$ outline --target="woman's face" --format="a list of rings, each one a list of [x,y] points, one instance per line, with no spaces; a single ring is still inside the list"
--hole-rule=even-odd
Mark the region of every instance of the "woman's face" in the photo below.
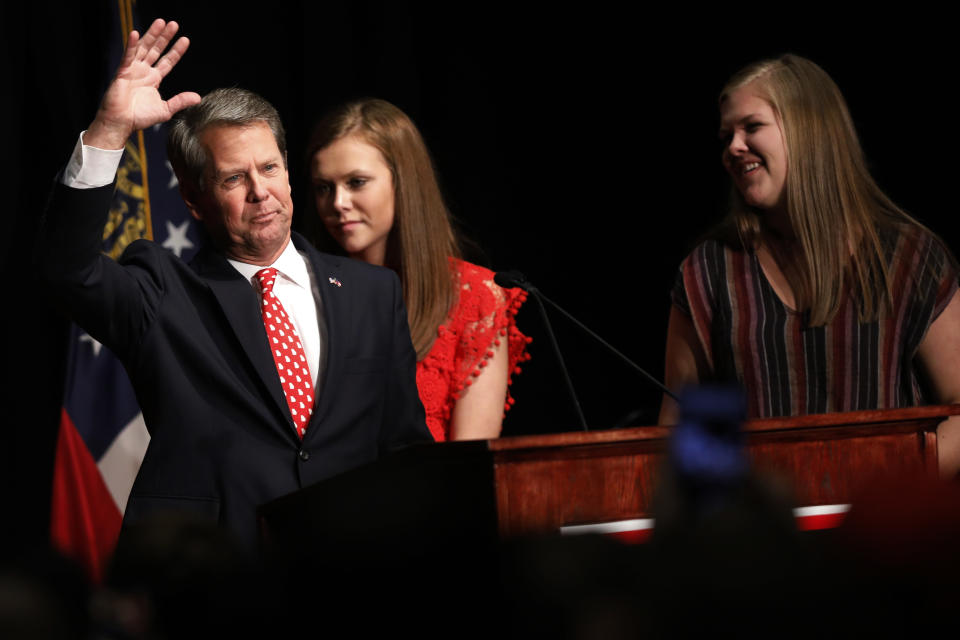
[[[748,205],[764,210],[783,211],[786,197],[787,163],[787,152],[779,117],[769,103],[758,96],[752,82],[729,93],[720,108],[720,136],[723,143],[722,163]]]
[[[388,237],[394,221],[394,190],[392,174],[379,150],[355,135],[349,135],[335,141],[315,154],[311,163],[311,176],[317,210],[327,230],[350,256],[373,264],[384,265]]]

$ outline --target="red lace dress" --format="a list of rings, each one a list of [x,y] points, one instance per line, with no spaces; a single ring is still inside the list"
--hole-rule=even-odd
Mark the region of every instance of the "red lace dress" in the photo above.
[[[518,288],[504,289],[494,283],[494,274],[487,269],[461,260],[451,260],[458,283],[458,298],[446,322],[438,328],[437,338],[427,356],[417,364],[417,384],[420,397],[425,409],[427,425],[437,442],[449,440],[451,413],[459,394],[479,376],[494,353],[491,349],[506,339],[508,356],[508,386],[512,375],[520,372],[519,363],[530,359],[525,346],[531,341],[515,326],[515,315],[526,299],[526,292]],[[504,407],[505,411],[515,402],[507,391]]]

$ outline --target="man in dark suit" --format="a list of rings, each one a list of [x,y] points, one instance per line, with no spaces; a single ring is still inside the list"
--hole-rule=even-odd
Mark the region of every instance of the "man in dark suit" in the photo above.
[[[133,31],[120,68],[51,199],[42,237],[40,267],[58,302],[76,322],[117,354],[129,373],[152,438],[129,499],[124,519],[126,526],[160,511],[188,511],[222,523],[250,547],[256,542],[255,510],[259,504],[372,460],[404,444],[430,440],[415,383],[415,360],[399,281],[391,271],[317,252],[291,229],[292,206],[282,125],[273,107],[259,96],[239,89],[217,90],[204,98],[189,92],[163,101],[157,88],[190,44],[182,37],[164,54],[177,29],[176,23],[157,20],[141,38]],[[169,119],[177,113],[168,148],[188,209],[202,222],[214,246],[204,250],[188,265],[151,242],[132,243],[117,264],[99,253],[100,238],[109,208],[116,162],[128,137],[135,131]],[[263,309],[281,310],[293,326],[278,332]],[[103,158],[116,157],[103,180]],[[273,291],[260,291],[260,282],[269,277]],[[301,366],[289,371],[290,354]]]

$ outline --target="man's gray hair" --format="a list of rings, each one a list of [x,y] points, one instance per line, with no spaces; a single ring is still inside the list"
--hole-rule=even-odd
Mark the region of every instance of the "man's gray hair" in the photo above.
[[[277,111],[268,101],[253,92],[238,88],[223,88],[214,90],[205,95],[200,103],[183,110],[175,116],[171,122],[167,142],[167,155],[182,186],[189,191],[202,191],[204,187],[204,174],[208,158],[200,139],[202,132],[210,126],[249,126],[258,122],[268,124],[286,164],[286,146],[284,129]]]

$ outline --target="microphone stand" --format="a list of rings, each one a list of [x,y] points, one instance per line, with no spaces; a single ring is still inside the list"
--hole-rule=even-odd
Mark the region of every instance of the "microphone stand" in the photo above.
[[[520,273],[515,271],[499,272],[495,275],[495,281],[498,285],[509,287],[517,286],[532,294],[536,299],[554,350],[558,358],[565,381],[574,403],[579,418],[584,431],[588,430],[578,399],[567,370],[543,303],[545,301],[558,311],[620,358],[666,394],[679,403],[679,398],[662,383],[651,375],[565,310],[542,293]]]
[[[541,297],[570,320],[597,340],[652,383],[673,399],[679,403],[679,398],[662,383],[636,364],[574,317],[541,293],[537,297]]]
[[[559,361],[561,370],[568,390],[571,396],[583,431],[588,431],[587,424],[567,369],[560,349],[544,306],[539,291],[534,287],[531,284],[529,288],[521,287],[533,295],[538,304],[549,337],[556,355]]]

